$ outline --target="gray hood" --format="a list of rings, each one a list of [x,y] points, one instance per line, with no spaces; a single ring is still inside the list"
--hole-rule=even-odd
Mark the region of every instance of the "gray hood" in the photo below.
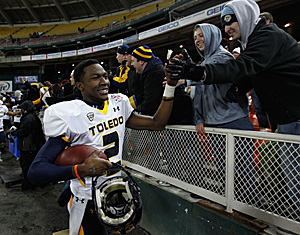
[[[205,46],[204,53],[200,51],[196,44],[195,45],[196,49],[198,53],[201,57],[203,62],[200,64],[202,65],[214,63],[224,62],[226,61],[228,56],[232,58],[234,58],[233,57],[230,52],[229,52],[220,45],[222,40],[222,34],[220,29],[214,25],[205,23],[201,24],[197,24],[194,28],[193,33],[197,29],[195,28],[200,27],[201,30],[204,38],[204,44]],[[227,58],[225,60],[223,56]]]
[[[259,7],[255,1],[251,0],[233,0],[225,5],[225,7],[227,6],[231,7],[235,14],[237,18],[240,27],[241,37],[240,41],[243,49],[245,49],[248,41],[248,38],[253,31],[260,19],[259,17],[260,13],[260,11]]]
[[[196,85],[194,100],[195,116],[195,124],[204,123],[211,125],[215,125],[228,123],[241,118],[247,117],[248,113],[248,104],[246,96],[244,98],[244,104],[232,103],[226,101],[226,94],[232,83],[205,85],[199,81]],[[202,52],[196,47],[197,51],[202,58],[202,62],[201,65],[209,64],[224,63],[229,60],[234,59],[234,56],[220,45],[222,38],[221,30],[212,24],[199,24],[195,26],[194,30],[195,32],[196,27],[200,27],[204,38],[204,42],[205,46],[204,53]]]

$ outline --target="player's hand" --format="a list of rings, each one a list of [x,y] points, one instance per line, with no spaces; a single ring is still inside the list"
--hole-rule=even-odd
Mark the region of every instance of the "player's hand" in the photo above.
[[[192,60],[188,53],[186,49],[183,49],[183,54],[180,54],[176,55],[172,58],[170,60],[169,64],[167,65],[168,71],[171,75],[170,78],[173,80],[177,80],[186,78],[190,75],[189,74],[190,66],[194,66],[195,64]]]
[[[175,80],[179,80],[184,78],[184,63],[186,63],[182,60],[177,58],[171,58],[169,64],[166,65],[167,71],[170,75],[170,79]]]
[[[172,74],[168,73],[167,69],[167,65],[165,63],[165,73],[166,77],[164,78],[167,82],[168,85],[172,86],[176,86],[178,82],[178,80],[171,79],[171,75]]]
[[[167,72],[171,74],[170,78],[173,80],[186,79],[196,81],[201,81],[204,73],[204,67],[202,66],[197,66],[193,61],[188,53],[186,49],[184,49],[182,54],[177,55],[170,59],[170,63],[167,66]]]
[[[178,80],[178,81],[176,85],[177,88],[179,86],[186,83],[186,80],[185,79],[182,79]],[[163,83],[162,82],[163,87],[165,87],[167,83],[167,79],[165,76]]]
[[[196,127],[197,132],[202,135],[206,134],[204,126],[204,124],[200,123],[201,124],[197,124]]]
[[[112,167],[112,163],[108,160],[102,159],[104,158],[99,158],[98,156],[101,151],[100,150],[96,150],[81,164],[78,165],[78,172],[81,177],[91,176],[89,177],[96,176],[100,176],[105,174],[108,169]]]

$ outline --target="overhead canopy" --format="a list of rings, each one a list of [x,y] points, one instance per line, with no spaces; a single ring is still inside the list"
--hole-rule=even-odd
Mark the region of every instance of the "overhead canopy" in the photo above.
[[[145,4],[155,2],[150,0],[0,0],[0,26],[11,26],[23,24],[26,25],[30,24],[35,25],[47,23],[68,22],[83,19],[98,18],[104,15],[111,14],[122,11],[125,12],[136,7],[145,5]]]

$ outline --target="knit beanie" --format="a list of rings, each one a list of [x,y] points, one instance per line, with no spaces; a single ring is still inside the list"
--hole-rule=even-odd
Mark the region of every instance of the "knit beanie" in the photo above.
[[[226,25],[229,25],[234,22],[237,22],[237,19],[235,14],[233,10],[229,6],[225,6],[221,14],[221,21],[223,29]]]
[[[117,53],[125,55],[126,51],[129,47],[128,45],[125,44],[121,45],[119,48],[118,46]]]
[[[141,46],[135,49],[132,53],[133,56],[139,60],[141,60],[147,62],[151,59],[153,55],[152,51],[148,46],[144,45],[145,46]]]

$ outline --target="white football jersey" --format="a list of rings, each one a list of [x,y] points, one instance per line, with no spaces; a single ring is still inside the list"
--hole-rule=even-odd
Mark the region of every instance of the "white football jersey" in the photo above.
[[[8,110],[7,106],[3,105],[0,105],[0,131],[4,131],[3,126],[3,120],[5,115],[7,114]]]
[[[128,99],[128,97],[122,94],[109,94],[108,99],[104,104],[103,110],[92,107],[80,100],[76,100],[61,102],[51,106],[45,111],[44,119],[45,134],[50,137],[55,137],[60,136],[65,137],[71,144],[71,146],[83,144],[93,146],[103,151],[107,156],[111,162],[121,162],[122,158],[122,150],[125,131],[125,125],[133,110]],[[78,179],[71,180],[71,189],[75,196],[82,198],[92,199],[91,193],[92,179],[91,177],[85,177],[85,185],[81,183]],[[99,177],[96,184],[98,185],[111,175]]]
[[[14,116],[13,117],[13,122],[18,123],[20,123],[20,118],[21,120],[22,113],[18,114]],[[17,105],[16,105],[12,107],[12,112],[14,112],[21,111],[20,107],[19,109]]]

